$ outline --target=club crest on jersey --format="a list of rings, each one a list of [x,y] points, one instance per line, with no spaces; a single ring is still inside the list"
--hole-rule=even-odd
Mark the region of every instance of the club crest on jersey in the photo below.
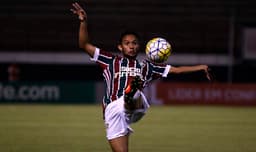
[[[115,73],[115,77],[116,79],[119,75],[119,77],[134,76],[140,76],[141,74],[141,69],[139,68],[132,67],[128,67],[122,66],[120,70],[120,71]]]

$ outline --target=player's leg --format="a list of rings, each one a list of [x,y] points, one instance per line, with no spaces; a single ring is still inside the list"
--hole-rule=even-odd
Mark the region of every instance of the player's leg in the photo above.
[[[136,100],[140,100],[136,102],[139,102],[141,104],[140,107],[139,107],[132,111],[132,113],[130,117],[130,123],[134,123],[140,120],[145,115],[147,111],[150,106],[145,96],[141,91],[140,94],[140,95],[138,99]]]
[[[119,137],[109,140],[109,143],[111,147],[113,152],[128,152],[128,147],[129,135],[127,135]]]
[[[124,112],[124,98],[122,97],[117,100],[111,103],[106,107],[105,112],[105,119],[106,131],[106,135],[113,152],[127,152],[128,150],[128,139],[129,135],[132,131],[127,121],[127,118]]]
[[[133,81],[131,81],[130,85],[129,83],[125,91],[125,97],[124,95],[125,105],[125,112],[127,116],[128,120],[129,123],[133,123],[139,121],[145,114],[148,108],[150,107],[145,96],[144,95],[141,90],[143,82],[139,77],[135,77]]]
[[[142,105],[142,104],[141,100],[138,100],[142,97],[140,97],[141,91],[140,91],[142,88],[143,82],[140,78],[140,76],[139,78],[138,76],[134,78],[127,86],[125,90],[124,101],[125,99],[125,109],[129,111],[132,111],[141,107]]]

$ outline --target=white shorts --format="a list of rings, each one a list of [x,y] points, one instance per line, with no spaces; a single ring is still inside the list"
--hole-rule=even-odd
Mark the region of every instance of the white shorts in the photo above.
[[[124,107],[124,98],[123,96],[115,101],[114,101],[107,105],[106,109],[105,110],[105,117],[106,135],[107,139],[109,140],[123,136],[133,132],[132,127],[131,129],[130,124],[136,122],[142,118],[145,114],[148,108],[150,107],[148,103],[146,98],[142,92],[141,93],[143,108],[144,109],[137,109],[133,112],[129,114],[126,113],[125,110],[126,111]]]

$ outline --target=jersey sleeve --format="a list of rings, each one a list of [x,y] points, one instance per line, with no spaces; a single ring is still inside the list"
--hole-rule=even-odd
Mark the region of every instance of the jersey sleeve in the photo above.
[[[98,48],[97,47],[94,53],[94,56],[90,59],[93,61],[94,61],[100,65],[103,69],[107,67],[108,65],[112,63],[115,56],[111,53],[105,51]]]
[[[169,73],[171,66],[172,65],[165,65],[165,69],[162,75],[162,77],[167,77],[167,76]]]
[[[171,67],[171,65],[161,64],[152,63],[152,62],[145,60],[143,63],[142,69],[142,73],[144,80],[149,81],[157,79],[163,77],[167,77],[168,74]]]

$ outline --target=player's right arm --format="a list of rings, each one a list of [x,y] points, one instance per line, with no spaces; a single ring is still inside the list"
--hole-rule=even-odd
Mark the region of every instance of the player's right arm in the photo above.
[[[94,56],[94,51],[95,53],[96,48],[95,46],[89,43],[89,40],[87,26],[87,15],[83,8],[77,3],[73,3],[72,6],[74,7],[70,10],[75,14],[78,15],[79,21],[80,19],[79,36],[79,47],[83,49],[92,57]]]

